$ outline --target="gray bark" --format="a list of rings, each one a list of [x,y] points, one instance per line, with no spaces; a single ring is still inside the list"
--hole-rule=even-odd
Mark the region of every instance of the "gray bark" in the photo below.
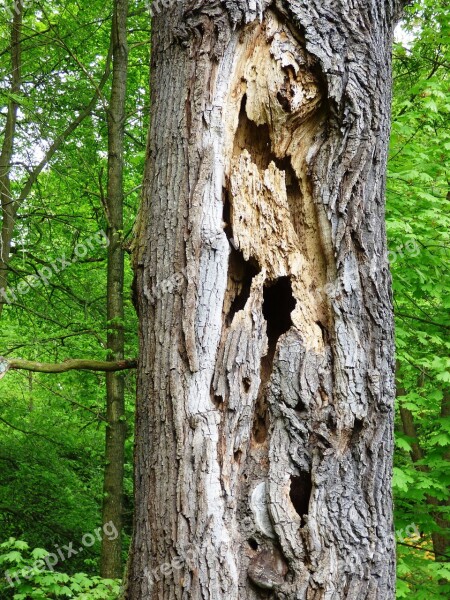
[[[389,0],[303,0],[277,3],[232,1],[178,2],[156,16],[153,23],[152,116],[146,173],[134,253],[140,332],[136,434],[135,525],[125,597],[129,599],[357,599],[388,600],[394,597],[395,571],[391,484],[394,378],[393,322],[384,225],[384,192],[390,109],[392,29],[399,7]]]

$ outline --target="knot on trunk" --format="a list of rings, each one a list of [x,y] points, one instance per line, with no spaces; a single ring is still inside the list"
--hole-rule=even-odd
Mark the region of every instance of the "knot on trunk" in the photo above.
[[[260,588],[265,589],[273,589],[282,585],[288,571],[288,567],[280,551],[276,548],[262,550],[251,560],[248,571],[248,576],[253,583]]]

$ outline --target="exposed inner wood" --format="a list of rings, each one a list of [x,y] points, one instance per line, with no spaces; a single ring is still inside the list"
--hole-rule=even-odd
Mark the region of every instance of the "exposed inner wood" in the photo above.
[[[245,395],[248,408],[253,415],[250,445],[241,443],[237,454],[239,464],[234,474],[235,486],[229,485],[241,497],[238,510],[241,521],[252,523],[252,536],[247,546],[248,576],[257,589],[269,590],[282,585],[289,570],[283,552],[273,540],[268,488],[264,482],[270,477],[270,432],[274,426],[274,416],[270,406],[271,378],[277,353],[283,346],[283,338],[292,328],[304,349],[320,355],[325,352],[325,335],[331,320],[326,294],[320,293],[328,280],[327,252],[323,247],[324,232],[313,202],[308,172],[307,155],[322,127],[323,117],[321,86],[306,53],[287,28],[271,12],[262,24],[250,27],[242,37],[235,61],[235,85],[231,88],[225,113],[227,133],[223,221],[230,247],[227,287],[224,304],[224,325],[214,386],[214,396],[226,415],[223,422],[222,437],[227,438],[232,430],[230,410]],[[222,368],[224,355],[234,359],[240,347],[234,345],[238,329],[246,322],[247,328],[256,329],[259,321],[266,325],[262,331],[267,341],[253,357],[260,360],[259,375],[244,377],[240,386],[235,389],[230,364],[225,365],[228,381],[218,374]],[[312,487],[309,461],[302,470],[294,469],[279,486],[292,521],[298,529],[305,527]],[[250,512],[246,498],[253,498],[257,489],[261,500]],[[220,449],[222,469],[227,472],[227,444]],[[308,407],[299,400],[294,410],[308,418]],[[248,533],[241,528],[243,537]]]
[[[265,274],[265,282],[274,281],[281,277],[290,277],[296,305],[292,318],[293,324],[302,333],[307,347],[320,352],[323,348],[323,338],[319,323],[328,324],[329,310],[317,292],[327,284],[327,269],[316,210],[312,200],[307,170],[307,155],[320,128],[322,119],[320,82],[313,72],[307,55],[286,27],[281,24],[273,14],[268,13],[266,20],[243,35],[241,47],[236,59],[237,84],[230,94],[226,123],[232,143],[228,148],[227,187],[229,223],[234,243],[246,260],[258,265]]]

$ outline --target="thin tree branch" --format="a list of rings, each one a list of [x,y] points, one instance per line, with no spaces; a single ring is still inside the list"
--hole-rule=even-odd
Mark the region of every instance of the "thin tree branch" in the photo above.
[[[396,316],[409,319],[414,320],[446,329],[450,329],[450,326],[433,321],[421,318],[416,316],[410,315],[404,314],[406,313],[395,312]]]
[[[126,359],[118,361],[101,361],[82,359],[70,359],[60,363],[46,363],[23,360],[24,359],[14,359],[8,360],[4,357],[0,357],[0,379],[6,374],[8,370],[23,370],[50,374],[63,373],[73,370],[100,371],[101,372],[113,372],[132,369],[136,369],[137,361],[133,359],[129,360]]]

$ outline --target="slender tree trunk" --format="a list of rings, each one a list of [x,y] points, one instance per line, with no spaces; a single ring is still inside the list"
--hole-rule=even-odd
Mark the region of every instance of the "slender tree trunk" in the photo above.
[[[436,515],[436,521],[441,530],[441,531],[437,533],[433,539],[433,543],[435,550],[440,556],[440,560],[443,561],[450,562],[450,520],[448,516],[448,510],[450,507],[450,485],[448,488],[448,496],[446,500],[440,502],[440,506],[447,510]],[[448,419],[450,416],[450,389],[446,388],[444,391],[441,407],[441,419]],[[450,463],[450,444],[443,451],[444,459]]]
[[[122,245],[123,233],[123,149],[127,76],[128,64],[127,29],[128,0],[115,0],[112,37],[113,41],[113,70],[111,98],[108,114],[108,193],[106,210],[108,223],[108,231],[107,302],[108,335],[107,345],[111,361],[122,361],[124,357],[124,308],[123,299],[124,277],[124,253]],[[119,534],[115,540],[103,536],[101,554],[101,576],[108,578],[122,577],[122,524],[125,447],[126,432],[124,391],[124,380],[122,375],[111,372],[106,374],[107,394],[107,416],[103,510],[102,517],[103,523],[113,522]]]
[[[427,495],[426,501],[430,508],[431,514],[440,530],[432,533],[433,552],[437,561],[448,561],[450,541],[449,537],[450,523],[441,509],[446,509],[449,505],[449,498],[445,501],[440,501],[431,495]],[[429,467],[425,464],[417,464],[424,459],[425,455],[420,444],[419,438],[414,420],[414,416],[412,412],[401,404],[401,397],[406,395],[406,390],[397,385],[397,395],[400,400],[400,413],[404,434],[410,438],[411,442],[411,449],[410,454],[415,467],[419,471],[429,471]],[[441,418],[448,418],[450,415],[450,396],[448,390],[443,396],[441,407]],[[445,459],[449,461],[449,449],[443,449]],[[441,582],[445,585],[445,579]],[[424,385],[419,382],[418,386]]]
[[[15,5],[11,27],[11,77],[10,96],[6,118],[3,142],[0,155],[0,196],[2,215],[0,257],[0,290],[6,290],[8,283],[8,266],[15,221],[15,207],[11,192],[11,181],[10,177],[11,171],[18,109],[19,105],[17,100],[21,87],[21,33],[23,17],[23,2],[19,0]],[[0,294],[0,317],[2,313],[5,301],[4,297]]]
[[[389,133],[392,31],[398,8],[392,0],[306,0],[277,2],[208,0],[201,2],[176,2],[156,16],[153,23],[152,116],[146,174],[134,256],[140,328],[136,433],[135,526],[125,597],[130,600],[194,599],[239,600],[265,598],[388,600],[394,598],[395,576],[391,489],[394,380],[393,322],[384,225],[385,168]]]
[[[449,538],[450,524],[448,520],[442,512],[442,509],[446,509],[449,505],[449,500],[443,501],[428,495],[427,498],[427,503],[430,507],[431,514],[440,530],[432,533],[431,538],[433,542],[433,548],[435,559],[441,561],[447,562],[449,558],[450,536]],[[400,414],[402,421],[404,433],[411,439],[411,458],[415,466],[418,471],[430,471],[426,465],[417,465],[416,463],[424,459],[424,453],[420,445],[419,438],[414,421],[414,416],[410,410],[400,405]],[[446,419],[450,414],[450,402],[448,393],[443,396],[441,411],[441,417]],[[444,456],[448,459],[448,451],[444,452]],[[404,389],[401,395],[406,395]]]

